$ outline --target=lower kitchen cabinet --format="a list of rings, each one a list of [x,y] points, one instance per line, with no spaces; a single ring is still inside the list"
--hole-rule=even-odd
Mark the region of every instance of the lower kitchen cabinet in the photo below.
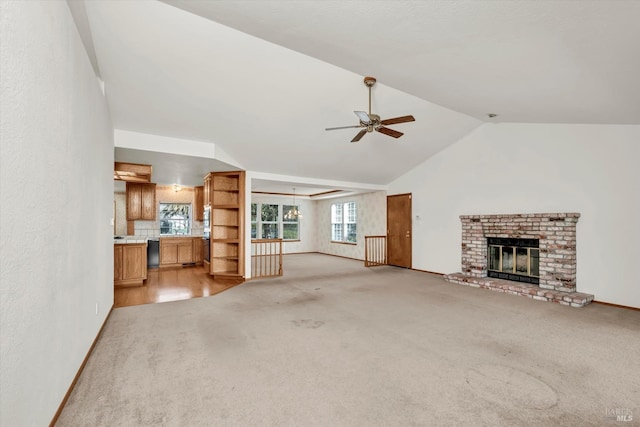
[[[174,237],[160,238],[160,267],[174,267],[186,264],[202,263],[202,236],[194,237]]]
[[[131,244],[114,244],[114,285],[121,286],[142,285],[147,278],[147,243],[133,243]]]
[[[160,266],[174,265],[178,264],[178,244],[177,239],[173,238],[165,238],[167,239],[160,238]]]
[[[200,237],[196,237],[198,238],[194,238],[192,243],[193,249],[193,262],[197,264],[202,264],[203,262],[203,239]]]

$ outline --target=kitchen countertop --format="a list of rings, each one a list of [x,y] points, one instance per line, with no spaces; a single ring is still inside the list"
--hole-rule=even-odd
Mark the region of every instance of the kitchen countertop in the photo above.
[[[148,240],[171,239],[174,238],[202,238],[202,235],[165,235],[157,237],[131,236],[117,236],[120,238],[114,238],[114,244],[140,244],[147,243]]]
[[[146,244],[148,239],[141,236],[122,236],[122,238],[114,238],[114,244]]]

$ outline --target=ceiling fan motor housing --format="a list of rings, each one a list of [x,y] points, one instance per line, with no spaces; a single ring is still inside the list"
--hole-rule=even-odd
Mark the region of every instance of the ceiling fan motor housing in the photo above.
[[[371,89],[377,81],[375,77],[367,76],[363,80],[366,87],[368,87],[369,97],[369,106],[368,113],[363,111],[353,111],[359,117],[359,124],[356,126],[350,126],[327,128],[324,130],[332,130],[350,128],[362,128],[359,132],[351,141],[352,143],[360,140],[366,133],[370,133],[376,131],[395,138],[401,137],[403,133],[386,127],[386,125],[403,123],[408,122],[415,121],[414,117],[410,115],[381,120],[379,115],[371,113]]]

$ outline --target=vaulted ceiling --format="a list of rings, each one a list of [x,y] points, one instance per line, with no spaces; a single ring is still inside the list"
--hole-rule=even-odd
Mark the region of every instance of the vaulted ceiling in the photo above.
[[[95,1],[86,2],[86,13],[97,60],[96,67],[104,81],[115,128],[217,144],[245,169],[275,174],[384,185],[456,141],[486,121],[640,124],[640,53],[640,1],[404,1],[169,0]],[[416,122],[390,126],[406,135],[397,139],[373,132],[357,143],[349,143],[358,129],[324,131],[325,127],[358,124],[354,110],[367,110],[367,90],[361,79],[366,75],[376,76],[378,83],[373,89],[372,111],[385,118],[413,114]],[[489,120],[488,113],[499,115]]]

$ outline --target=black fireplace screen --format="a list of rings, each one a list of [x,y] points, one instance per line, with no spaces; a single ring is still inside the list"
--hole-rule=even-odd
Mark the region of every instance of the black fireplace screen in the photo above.
[[[535,239],[488,238],[488,276],[491,277],[522,282],[535,284],[539,284],[539,240]]]

